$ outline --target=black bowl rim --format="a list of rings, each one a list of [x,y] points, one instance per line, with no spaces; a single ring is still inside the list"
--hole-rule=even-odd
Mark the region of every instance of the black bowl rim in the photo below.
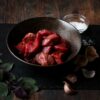
[[[72,25],[70,23],[58,18],[52,17],[36,17],[32,18],[26,19],[14,25],[15,26],[11,28],[13,29],[10,30],[10,32],[9,31],[6,37],[6,44],[8,49],[12,55],[20,61],[26,64],[33,66],[44,68],[54,67],[62,65],[68,62],[69,61],[71,60],[66,60],[63,64],[57,64],[45,66],[40,66],[42,65],[30,63],[22,59],[15,55],[11,49],[10,48],[8,42],[8,38],[10,33],[12,31],[20,24],[26,21],[33,20],[34,19],[43,18],[41,19],[46,18],[50,19],[48,18],[52,19],[56,19],[62,21],[63,21],[69,24],[75,29],[76,33],[79,33],[77,29]],[[81,48],[81,36],[78,34],[77,34],[80,40],[80,47],[77,53],[77,55],[80,50]],[[72,60],[75,56],[71,59]]]

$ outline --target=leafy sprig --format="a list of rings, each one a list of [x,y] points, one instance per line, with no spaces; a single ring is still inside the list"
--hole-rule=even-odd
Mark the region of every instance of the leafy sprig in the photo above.
[[[39,90],[39,88],[38,88],[36,80],[35,80],[32,78],[26,77],[22,77],[16,78],[16,77],[11,71],[14,66],[14,63],[8,62],[3,62],[0,58],[0,96],[2,96],[6,99],[4,100],[13,100],[13,95],[11,94],[14,94],[18,97],[23,99],[27,99],[31,96],[30,95]]]

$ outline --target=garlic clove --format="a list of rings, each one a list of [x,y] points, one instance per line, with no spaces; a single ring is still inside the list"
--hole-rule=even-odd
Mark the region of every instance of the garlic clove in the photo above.
[[[86,49],[85,54],[87,57],[89,62],[91,62],[95,60],[95,59],[99,57],[99,56],[96,50],[93,46],[88,46]]]
[[[77,76],[74,74],[70,74],[66,76],[66,79],[72,83],[73,83],[77,82]]]
[[[76,89],[75,91],[68,82],[64,81],[64,92],[67,94],[75,94],[76,93]]]
[[[64,82],[64,92],[68,94],[72,91],[71,90],[68,83],[66,82]]]
[[[86,69],[82,69],[83,76],[86,78],[93,78],[95,76],[96,72],[93,70],[89,71]]]

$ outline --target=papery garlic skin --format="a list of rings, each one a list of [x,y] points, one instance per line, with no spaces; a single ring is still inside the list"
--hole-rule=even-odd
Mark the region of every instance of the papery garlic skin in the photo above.
[[[77,82],[77,76],[74,74],[70,74],[66,76],[66,79],[72,83],[73,83]]]
[[[93,78],[94,77],[96,73],[95,70],[88,71],[87,69],[82,69],[83,76],[86,78]]]
[[[65,93],[70,95],[75,94],[78,92],[72,88],[72,87],[68,82],[64,81],[64,91]]]
[[[99,56],[96,50],[93,46],[88,46],[86,49],[85,54],[88,59],[89,62],[91,62],[95,60],[95,59],[99,57]]]
[[[64,92],[68,94],[72,91],[71,90],[68,83],[66,82],[64,82]]]

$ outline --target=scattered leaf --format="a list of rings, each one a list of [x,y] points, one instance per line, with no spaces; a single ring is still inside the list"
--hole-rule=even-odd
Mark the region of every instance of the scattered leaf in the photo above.
[[[9,94],[8,96],[6,96],[4,100],[13,100],[13,93]]]
[[[11,81],[15,81],[16,79],[16,77],[13,73],[5,72],[4,76],[4,80],[11,82]]]
[[[7,96],[8,92],[8,88],[6,84],[2,82],[0,82],[0,96]]]
[[[10,80],[12,81],[16,80],[16,76],[14,74],[10,74]]]
[[[0,65],[0,69],[1,68],[5,71],[10,71],[13,67],[14,63],[13,63],[7,62],[9,63],[4,63]]]
[[[36,85],[34,85],[31,91],[31,94],[39,90],[39,87]]]
[[[26,77],[23,77],[20,82],[21,86],[25,89],[30,91],[31,92],[36,92],[38,90],[38,86],[36,85],[36,81],[34,79]]]
[[[17,80],[17,82],[20,82],[23,78],[24,77],[19,77]]]
[[[33,79],[28,77],[22,77],[20,81],[24,84],[25,82],[25,84],[28,83],[31,85],[37,84],[35,83],[37,82]]]

